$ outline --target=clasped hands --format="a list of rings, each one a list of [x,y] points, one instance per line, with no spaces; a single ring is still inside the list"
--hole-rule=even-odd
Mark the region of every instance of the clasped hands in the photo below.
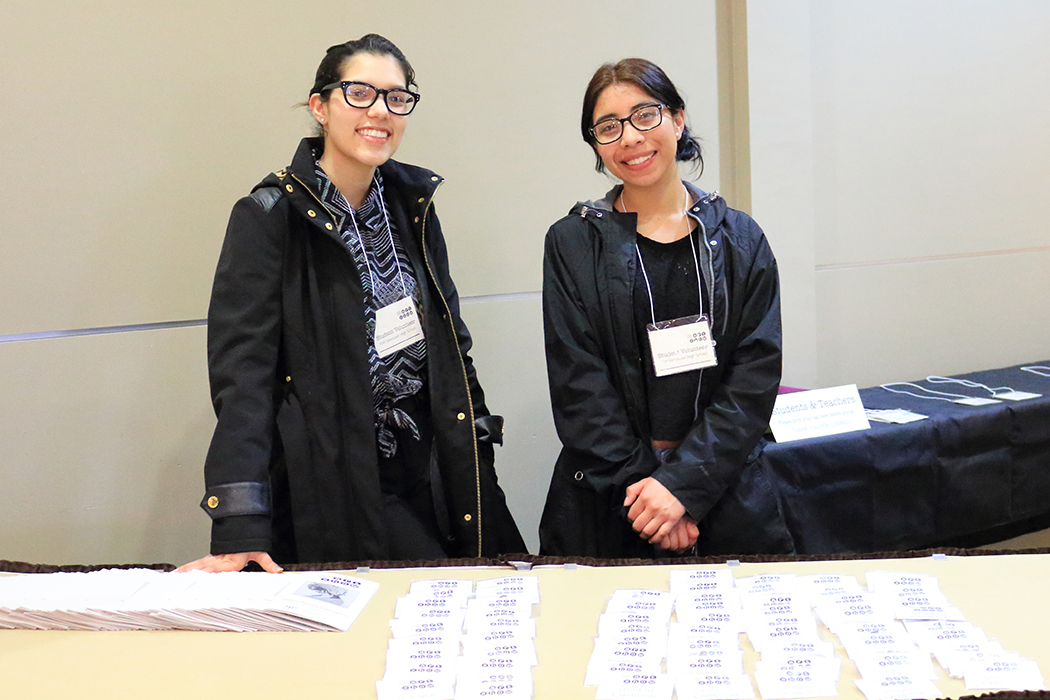
[[[629,507],[627,518],[641,538],[662,549],[679,553],[695,544],[699,534],[696,522],[687,514],[684,506],[663,484],[650,476],[628,486],[623,506]]]

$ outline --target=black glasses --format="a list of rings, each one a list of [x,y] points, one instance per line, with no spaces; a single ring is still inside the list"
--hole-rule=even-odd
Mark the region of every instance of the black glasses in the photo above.
[[[390,113],[403,116],[411,113],[420,99],[420,94],[403,88],[385,89],[379,89],[367,83],[356,81],[342,81],[323,86],[321,93],[331,89],[341,88],[348,106],[363,109],[370,108],[381,95],[384,99],[385,105]]]
[[[618,118],[612,117],[599,121],[589,130],[597,143],[603,145],[614,143],[622,137],[625,123],[629,121],[634,128],[639,131],[646,131],[654,129],[662,123],[664,104],[654,104],[640,107],[634,111],[626,118]]]

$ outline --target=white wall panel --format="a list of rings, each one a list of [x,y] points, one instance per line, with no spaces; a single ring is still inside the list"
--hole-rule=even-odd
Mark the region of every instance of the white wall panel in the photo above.
[[[827,385],[854,383],[865,386],[894,381],[908,381],[934,374],[946,375],[1050,359],[1050,345],[1047,341],[1047,272],[1050,268],[1050,251],[1041,253],[979,257],[883,266],[870,266],[824,271],[817,275],[817,296],[821,300],[818,345],[823,382]]]
[[[1047,255],[1050,251],[1050,199],[1041,194],[1050,178],[1050,93],[1043,87],[1050,70],[1050,5],[1033,0],[994,4],[980,0],[886,1],[754,0],[748,3],[753,192],[753,211],[775,245],[784,282],[785,383],[814,387],[853,381],[862,385],[941,372],[975,370],[1034,359],[1050,350],[1050,312],[1045,304]],[[989,338],[975,330],[983,325],[994,330]]]

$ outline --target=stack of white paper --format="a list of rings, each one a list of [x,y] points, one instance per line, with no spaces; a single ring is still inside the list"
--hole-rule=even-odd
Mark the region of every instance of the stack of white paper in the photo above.
[[[817,622],[810,607],[813,591],[805,586],[802,579],[793,575],[761,575],[737,580],[748,637],[760,657],[756,663],[755,680],[764,699],[837,696],[837,685],[840,673],[840,663],[833,653],[833,646],[820,639]]]
[[[535,623],[532,607],[540,602],[538,580],[534,575],[516,575],[484,580],[477,583],[474,597],[467,602],[466,633],[463,639],[463,654],[458,667],[456,690],[456,700],[497,697],[513,700],[528,700],[533,696],[532,669],[538,662],[535,647]]]
[[[1035,662],[1003,650],[999,644],[986,638],[982,631],[964,620],[962,613],[950,604],[939,588],[936,577],[930,575],[879,571],[866,573],[868,591],[862,598],[870,610],[863,610],[852,623],[844,620],[844,611],[818,607],[822,616],[836,624],[834,630],[863,677],[855,682],[869,700],[901,700],[911,698],[935,698],[942,694],[932,681],[938,677],[931,661],[931,653],[951,676],[966,678],[967,690],[980,689],[1036,690],[1046,688]]]
[[[674,602],[673,594],[667,592],[644,590],[616,590],[607,604],[605,612],[600,616],[594,649],[588,663],[585,686],[598,686],[596,700],[659,699],[670,700],[673,690],[673,677],[663,673],[663,661],[666,653],[668,625]]]
[[[732,573],[726,569],[703,569],[694,571],[671,571],[670,588],[675,597],[676,622],[670,625],[667,661],[668,674],[674,676],[676,693],[679,700],[706,700],[717,698],[746,700],[755,697],[749,677],[744,670],[739,636],[745,625]]]
[[[398,599],[391,625],[393,637],[389,643],[385,677],[376,683],[378,700],[464,700],[468,698],[500,697],[509,700],[526,700],[532,697],[532,668],[537,662],[534,640],[536,630],[531,608],[539,601],[538,580],[533,576],[510,576],[478,582],[476,593],[472,581],[445,580],[413,582],[407,596]]]
[[[473,584],[468,580],[429,580],[412,582],[407,595],[397,599],[394,619],[390,622],[392,633],[387,652],[385,676],[376,683],[378,700],[453,700],[454,694],[456,665],[460,650],[460,640],[467,598],[472,594]]]
[[[336,574],[310,573],[269,574],[237,572],[215,573],[200,572],[166,573],[142,569],[112,570],[82,573],[32,574],[0,578],[0,627],[18,629],[103,630],[290,631],[347,630],[376,591],[379,584]]]

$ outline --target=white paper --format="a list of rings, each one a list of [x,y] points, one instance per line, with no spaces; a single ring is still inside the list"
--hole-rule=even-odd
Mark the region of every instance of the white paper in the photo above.
[[[870,426],[864,412],[857,386],[850,385],[777,395],[770,422],[770,427],[777,442],[782,443],[800,439],[832,435],[860,430],[868,430]]]

